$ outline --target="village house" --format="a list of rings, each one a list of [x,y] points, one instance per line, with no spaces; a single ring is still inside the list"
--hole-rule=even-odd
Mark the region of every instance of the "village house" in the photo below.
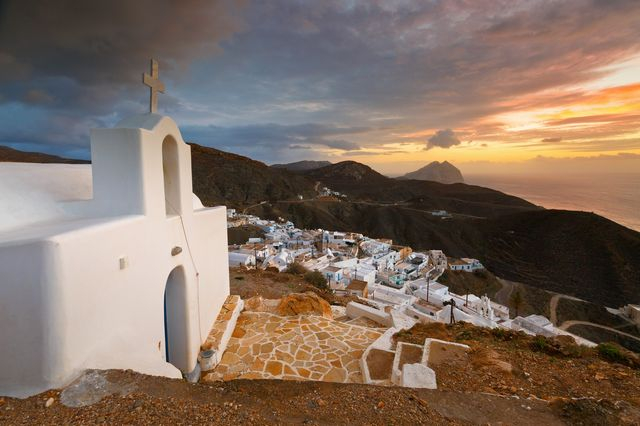
[[[449,292],[448,287],[442,284],[435,282],[429,283],[428,287],[425,280],[425,285],[422,286],[412,294],[430,303],[438,306],[442,306],[445,301],[451,299]],[[407,285],[411,285],[408,282]]]
[[[396,273],[400,274],[406,279],[415,279],[418,275],[417,266],[407,259],[403,261],[396,264],[394,269]]]
[[[443,270],[447,268],[447,258],[445,254],[444,254],[442,250],[430,250],[429,249],[428,254],[434,265],[437,269]]]
[[[230,267],[235,267],[242,266],[247,267],[252,266],[256,266],[256,258],[253,253],[242,251],[229,251],[228,254],[228,262]]]
[[[377,273],[377,279],[381,284],[397,289],[402,289],[405,284],[405,278],[402,274],[398,274],[393,271],[385,271]]]
[[[373,255],[370,263],[379,271],[389,270],[393,270],[396,263],[400,260],[400,256],[398,252],[394,250],[392,250],[385,253],[380,253]]]
[[[412,248],[408,246],[392,245],[390,248],[398,253],[398,260],[403,260],[409,256],[412,252]]]
[[[329,285],[337,285],[342,283],[344,276],[344,268],[330,265],[320,271],[325,277]]]
[[[391,305],[397,305],[406,306],[410,305],[416,301],[416,297],[404,293],[400,291],[395,290],[378,285],[374,285],[369,287],[371,293],[371,298],[376,301]]]
[[[263,260],[267,258],[271,254],[271,250],[269,246],[265,244],[261,243],[248,243],[241,246],[239,252],[253,254],[258,261]]]
[[[368,283],[365,281],[353,279],[346,288],[347,294],[363,298],[368,298]]]
[[[294,258],[288,250],[282,249],[275,254],[270,255],[265,259],[262,266],[264,269],[269,268],[276,268],[280,272],[284,271],[294,262]]]
[[[349,268],[348,274],[350,279],[361,280],[366,282],[369,284],[373,284],[376,280],[376,269],[371,265],[361,263]]]
[[[458,260],[449,261],[449,269],[456,271],[461,271],[472,272],[477,270],[484,269],[484,267],[477,259],[467,258],[463,258]]]
[[[367,256],[382,255],[388,253],[390,249],[391,244],[372,239],[367,239],[367,240],[360,242],[359,246]]]
[[[624,306],[621,310],[622,314],[628,318],[635,323],[640,325],[640,305],[629,304]]]

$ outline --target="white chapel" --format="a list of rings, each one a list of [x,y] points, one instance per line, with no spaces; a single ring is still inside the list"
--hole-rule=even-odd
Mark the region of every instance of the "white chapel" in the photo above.
[[[144,82],[151,87],[151,113],[126,118],[111,129],[94,129],[91,133],[91,165],[0,163],[0,340],[0,395],[28,396],[50,388],[64,386],[86,369],[131,369],[144,373],[178,378],[195,370],[199,351],[229,292],[226,222],[225,206],[205,208],[192,191],[191,152],[173,119],[156,113],[157,91],[162,91],[154,60],[151,76],[145,74]]]

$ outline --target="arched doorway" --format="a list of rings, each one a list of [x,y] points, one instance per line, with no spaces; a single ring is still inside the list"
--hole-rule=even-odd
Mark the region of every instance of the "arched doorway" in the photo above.
[[[163,141],[162,148],[163,175],[164,183],[165,208],[167,216],[176,215],[180,214],[180,183],[178,145],[175,139],[171,136],[167,136]]]
[[[185,373],[189,370],[188,361],[188,310],[186,277],[184,267],[178,266],[172,270],[167,279],[164,296],[164,320],[165,342],[165,357],[166,361],[172,364]]]

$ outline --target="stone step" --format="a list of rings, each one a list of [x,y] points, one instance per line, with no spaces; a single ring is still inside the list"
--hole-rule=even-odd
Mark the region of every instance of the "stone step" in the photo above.
[[[244,306],[244,301],[237,295],[230,295],[226,299],[210,332],[206,340],[201,346],[201,352],[198,358],[202,372],[205,373],[212,370],[219,364],[226,349],[233,332],[236,326],[237,320]]]

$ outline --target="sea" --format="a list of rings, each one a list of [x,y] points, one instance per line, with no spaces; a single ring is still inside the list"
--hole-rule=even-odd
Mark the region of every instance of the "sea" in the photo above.
[[[554,176],[544,175],[503,175],[479,174],[465,175],[465,183],[496,189],[505,193],[523,198],[532,203],[550,209],[575,210],[593,212],[634,230],[640,231],[640,173],[599,173],[595,174],[578,174]]]

